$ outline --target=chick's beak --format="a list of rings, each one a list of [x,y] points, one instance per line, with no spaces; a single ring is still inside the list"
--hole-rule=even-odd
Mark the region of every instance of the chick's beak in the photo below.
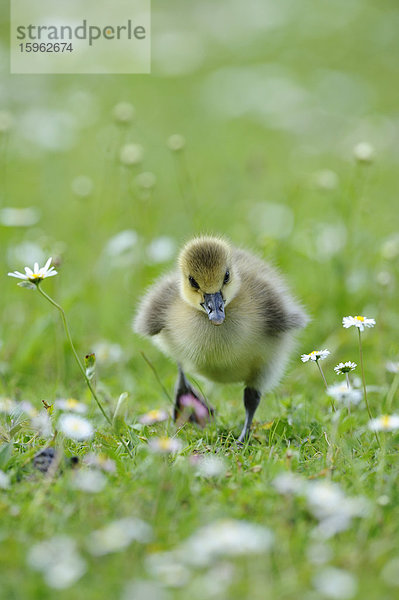
[[[212,294],[204,294],[204,301],[202,305],[206,311],[210,320],[214,325],[218,325],[222,324],[225,319],[224,302],[221,292],[217,292]]]

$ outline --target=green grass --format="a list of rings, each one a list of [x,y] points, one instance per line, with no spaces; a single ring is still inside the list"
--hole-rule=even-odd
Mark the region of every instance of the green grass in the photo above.
[[[393,375],[385,371],[386,360],[399,360],[397,169],[397,34],[398,11],[395,2],[304,2],[281,6],[279,25],[260,31],[255,18],[239,18],[234,3],[222,14],[205,1],[197,11],[177,0],[167,4],[175,29],[189,36],[183,43],[191,49],[190,35],[198,35],[204,45],[204,60],[183,75],[165,75],[165,59],[155,43],[170,25],[163,4],[153,0],[153,72],[151,76],[9,76],[3,66],[0,108],[13,114],[14,128],[0,136],[0,207],[37,207],[41,219],[30,227],[0,227],[0,396],[31,402],[40,412],[59,397],[74,397],[87,404],[96,433],[92,442],[76,443],[57,437],[55,443],[63,453],[59,469],[48,478],[33,469],[32,456],[49,442],[33,434],[29,420],[18,426],[10,416],[1,415],[0,467],[10,476],[10,488],[0,491],[0,597],[9,600],[122,598],[128,581],[160,579],[148,569],[148,556],[175,549],[205,524],[231,517],[266,526],[275,534],[271,551],[259,555],[221,558],[209,567],[190,569],[188,580],[180,587],[164,588],[171,598],[270,598],[315,600],[324,596],[314,589],[314,578],[326,565],[345,570],[356,578],[358,587],[353,599],[393,598],[397,592],[386,567],[398,554],[398,434],[380,434],[382,450],[367,427],[368,417],[364,404],[335,418],[316,366],[300,363],[300,353],[327,347],[332,355],[322,363],[329,384],[337,380],[332,369],[339,361],[359,361],[356,331],[341,328],[343,315],[365,314],[376,319],[376,327],[363,334],[366,382],[378,388],[368,396],[374,416],[385,413]],[[243,449],[234,445],[244,418],[241,386],[202,386],[217,411],[215,423],[203,430],[187,425],[178,431],[172,421],[144,428],[137,425],[139,416],[153,408],[171,409],[170,401],[143,357],[144,352],[171,398],[176,374],[175,366],[151,345],[132,334],[131,323],[135,308],[148,284],[173,265],[174,258],[155,264],[148,259],[147,248],[154,239],[167,235],[178,246],[198,232],[218,232],[277,264],[313,318],[300,337],[286,376],[276,390],[264,398],[257,413],[251,439]],[[57,261],[58,276],[43,282],[43,288],[65,308],[78,355],[82,357],[102,340],[121,345],[122,357],[115,363],[97,362],[97,390],[108,413],[112,415],[121,392],[129,393],[115,431],[107,425],[91,398],[67,344],[58,312],[34,291],[18,288],[6,272],[32,265],[36,256],[24,261],[20,245],[29,241]],[[310,482],[334,481],[349,497],[361,496],[369,500],[369,512],[325,542],[314,537],[318,519],[311,515],[303,496],[280,496],[272,484],[274,477],[291,470]],[[64,534],[71,537],[86,563],[85,575],[65,590],[54,590],[27,563],[28,552],[36,542]],[[153,526],[153,541],[133,544],[118,552],[95,558],[87,549],[90,534],[117,519],[137,516]],[[117,471],[106,474],[107,484],[99,494],[75,490],[71,456],[83,457],[91,450],[114,459]],[[127,228],[135,231],[138,239],[132,253],[115,263],[104,251],[109,239]],[[165,434],[179,438],[184,448],[173,458],[150,453],[147,440]],[[215,478],[198,477],[192,455],[223,456],[225,471]],[[131,168],[120,165],[119,150],[129,141],[144,146],[143,162]],[[124,127],[113,122],[112,110],[119,101],[131,101],[137,112],[132,122]],[[368,140],[377,149],[374,163],[358,165],[351,154],[354,144]],[[57,128],[52,149],[39,143],[59,112],[68,114],[73,126]],[[81,198],[72,191],[72,181],[81,174],[92,179],[93,193]],[[167,138],[177,132],[187,139],[183,152],[173,153],[167,146]],[[317,541],[331,549],[323,565],[312,560],[311,549]],[[156,174],[156,185],[146,192],[134,178],[146,170]],[[317,174],[326,169],[338,175],[331,190],[316,184]],[[282,224],[263,211],[268,204],[285,207]],[[217,592],[215,572],[233,573]],[[0,31],[6,51],[8,25],[5,17]],[[398,397],[395,391],[390,412],[398,412]],[[131,458],[120,441],[120,434],[131,450]],[[38,130],[39,112],[47,117]]]

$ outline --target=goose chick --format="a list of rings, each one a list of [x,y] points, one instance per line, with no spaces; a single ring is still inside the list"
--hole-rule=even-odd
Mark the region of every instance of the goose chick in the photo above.
[[[175,399],[175,419],[183,408],[196,400],[202,410],[195,411],[202,425],[212,412],[201,396],[186,380],[185,371],[199,374],[215,382],[225,383],[244,382],[244,404],[247,418],[238,441],[246,440],[262,394],[277,384],[285,368],[294,339],[295,332],[306,324],[307,318],[301,306],[293,299],[276,270],[262,260],[246,251],[236,248],[224,239],[213,237],[198,237],[187,243],[180,252],[177,271],[160,278],[150,289],[140,305],[134,323],[136,333],[151,337],[158,347],[177,362],[179,370]]]

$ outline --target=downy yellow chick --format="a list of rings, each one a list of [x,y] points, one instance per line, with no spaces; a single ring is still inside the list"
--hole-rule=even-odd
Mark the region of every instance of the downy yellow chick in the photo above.
[[[296,331],[306,324],[307,318],[301,306],[293,299],[276,270],[262,260],[246,251],[234,247],[226,240],[215,237],[198,237],[187,243],[180,252],[177,270],[159,279],[146,294],[135,318],[134,329],[139,334],[151,337],[158,347],[177,362],[179,369],[175,400],[175,419],[185,406],[197,406],[194,414],[202,425],[213,411],[187,381],[184,371],[200,374],[213,381],[222,383],[241,382],[245,384],[244,399],[246,417],[239,441],[246,439],[262,394],[277,384],[285,368]]]

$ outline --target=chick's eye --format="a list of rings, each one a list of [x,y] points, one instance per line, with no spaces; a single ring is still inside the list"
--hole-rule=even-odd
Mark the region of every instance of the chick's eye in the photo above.
[[[188,277],[190,278],[188,278],[191,285],[194,289],[199,289],[199,286],[195,279],[191,276]]]
[[[230,272],[227,270],[225,274],[223,283],[226,284],[227,284],[230,278]]]

